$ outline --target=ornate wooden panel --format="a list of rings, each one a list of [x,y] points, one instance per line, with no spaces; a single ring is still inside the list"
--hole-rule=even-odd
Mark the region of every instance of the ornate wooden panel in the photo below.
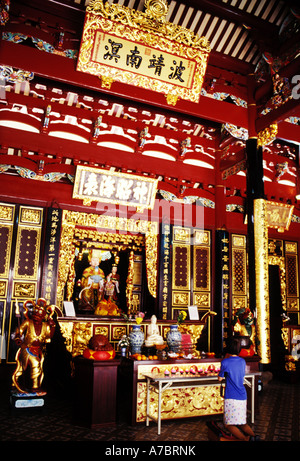
[[[0,306],[5,307],[6,311],[1,312],[2,318],[2,326],[3,332],[5,323],[8,328],[6,350],[6,359],[8,363],[13,362],[15,353],[15,344],[11,339],[11,335],[15,330],[17,323],[16,309],[18,308],[22,317],[23,301],[30,298],[35,300],[38,295],[40,258],[43,216],[43,208],[19,205],[1,204],[0,209],[0,254],[6,257],[4,263],[1,257],[0,269],[2,269],[0,283]],[[5,303],[1,303],[2,295],[5,299]]]
[[[190,249],[189,245],[173,244],[173,289],[180,290],[190,290]]]
[[[246,236],[242,235],[233,234],[231,240],[231,251],[232,257],[231,264],[232,276],[231,280],[232,298],[232,306],[234,310],[245,307],[247,307],[247,261],[246,240]]]
[[[13,229],[15,214],[15,205],[0,203],[0,361],[6,358],[5,326],[7,307],[8,290],[9,282],[9,274],[11,255],[12,245]]]
[[[286,284],[287,308],[288,312],[295,312],[299,313],[299,283],[298,260],[298,249],[297,242],[285,242],[285,246]]]
[[[180,310],[187,309],[189,305],[196,305],[205,312],[210,309],[211,303],[211,263],[210,232],[205,230],[174,226],[173,230],[172,253],[172,311],[171,318],[176,319]]]
[[[205,246],[201,247],[202,246],[195,246],[194,249],[194,291],[208,291],[210,288],[210,248]]]

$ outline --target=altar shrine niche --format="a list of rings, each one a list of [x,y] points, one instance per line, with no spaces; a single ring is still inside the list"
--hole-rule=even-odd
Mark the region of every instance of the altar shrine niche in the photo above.
[[[91,249],[80,254],[76,257],[74,262],[76,278],[74,285],[74,291],[73,298],[76,312],[83,314],[103,316],[120,316],[122,312],[127,312],[126,296],[129,262],[130,257],[127,250],[122,251],[116,255],[107,250]]]
[[[64,211],[62,218],[62,228],[59,258],[57,297],[57,304],[62,305],[64,301],[73,301],[76,314],[95,315],[101,317],[117,317],[134,314],[140,310],[143,305],[147,306],[149,315],[154,308],[156,293],[157,227],[156,223],[141,220],[125,219],[102,215]]]

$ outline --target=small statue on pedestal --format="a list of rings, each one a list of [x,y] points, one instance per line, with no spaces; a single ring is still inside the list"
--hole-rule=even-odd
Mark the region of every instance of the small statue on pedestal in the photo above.
[[[151,323],[149,325],[147,329],[147,336],[145,341],[145,345],[146,347],[150,347],[158,345],[162,345],[164,342],[163,338],[160,334],[158,325],[157,324],[157,319],[155,315],[152,315],[151,319]]]

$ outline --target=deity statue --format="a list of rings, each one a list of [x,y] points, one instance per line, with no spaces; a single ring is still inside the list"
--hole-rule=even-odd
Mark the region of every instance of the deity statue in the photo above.
[[[98,305],[95,311],[95,315],[100,315],[119,316],[121,311],[118,306],[119,283],[120,277],[117,271],[117,266],[118,265],[114,264],[110,273],[106,278],[104,290],[104,298]]]
[[[113,264],[111,272],[106,278],[104,272],[100,267],[100,262],[111,258],[111,253],[108,251],[92,249],[89,256],[90,266],[83,271],[81,282],[81,290],[79,294],[79,308],[84,311],[92,313],[101,316],[120,316],[121,312],[118,306],[119,282],[120,277],[117,273],[117,264]]]
[[[102,260],[107,259],[111,256],[109,252],[105,252],[100,250],[92,250],[89,255],[90,266],[84,270],[82,275],[81,282],[81,290],[79,294],[79,306],[82,310],[89,311],[93,313],[99,304],[103,300],[104,296],[105,275],[102,269],[99,267],[100,263],[100,259]]]
[[[249,345],[246,347],[242,346],[243,354],[249,355],[253,355],[255,352],[255,331],[254,318],[252,313],[249,308],[242,307],[237,310],[234,315],[233,323],[233,330],[235,335],[245,338],[249,337]]]
[[[112,267],[111,273],[107,276],[106,280],[105,291],[105,295],[109,303],[113,304],[117,306],[118,306],[118,295],[120,291],[119,288],[120,275],[117,272],[117,265],[114,264]]]
[[[151,319],[151,323],[148,325],[147,332],[147,336],[145,342],[145,347],[149,347],[157,345],[161,345],[165,342],[164,341],[161,335],[160,336],[159,328],[157,324],[157,319],[155,315],[152,315]]]
[[[12,378],[13,385],[20,393],[37,392],[40,390],[42,381],[44,376],[43,367],[46,343],[50,342],[53,336],[55,329],[55,323],[52,317],[55,310],[55,306],[49,306],[44,298],[39,298],[36,303],[30,300],[25,301],[24,306],[26,320],[17,328],[14,335],[14,339],[19,348],[16,355],[16,360],[17,366]],[[30,303],[33,308],[31,316],[28,313],[28,307]]]

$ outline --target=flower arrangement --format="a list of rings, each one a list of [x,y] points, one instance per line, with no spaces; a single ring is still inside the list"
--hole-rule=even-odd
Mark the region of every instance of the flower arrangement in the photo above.
[[[178,325],[182,324],[185,320],[187,316],[187,313],[184,311],[180,311],[178,316],[177,321]]]
[[[135,316],[135,320],[138,325],[141,324],[145,316],[146,315],[142,312],[138,312]]]

